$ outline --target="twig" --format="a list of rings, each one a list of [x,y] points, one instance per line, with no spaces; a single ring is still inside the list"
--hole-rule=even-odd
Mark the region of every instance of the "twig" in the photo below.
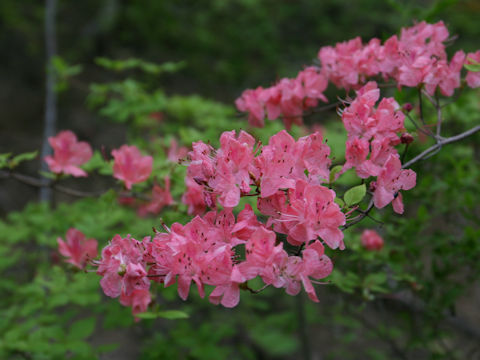
[[[340,228],[342,231],[345,230],[361,221],[362,220],[366,217],[369,216],[369,212],[373,209],[374,205],[374,204],[373,197],[370,201],[368,206],[366,210],[356,210],[362,213],[361,214],[355,218],[351,219],[349,223],[344,225],[341,227]]]
[[[437,129],[436,134],[438,139],[440,137],[442,122],[442,109],[439,102],[438,95],[436,95],[436,100],[437,118]]]
[[[461,140],[479,131],[480,131],[480,124],[464,132],[454,136],[447,138],[440,137],[437,139],[437,143],[433,145],[406,163],[402,164],[402,168],[407,168],[419,161],[423,159],[432,152],[440,148],[445,145]]]
[[[421,121],[424,126],[426,125],[425,122],[423,115],[423,109],[422,92],[420,88],[418,89],[419,107],[420,117]]]
[[[46,179],[41,179],[18,173],[10,171],[0,170],[0,178],[5,179],[11,178],[30,186],[40,188],[49,188],[65,194],[77,197],[98,197],[106,193],[109,190],[101,190],[92,192],[88,192],[70,188],[59,184],[55,181]],[[145,196],[144,194],[131,192],[123,192],[118,195],[121,197],[132,197],[137,198],[143,200],[151,200],[150,197]]]
[[[425,135],[430,137],[434,137],[434,134],[426,128],[424,128],[428,130],[425,130],[418,125],[415,121],[410,115],[411,114],[405,113],[405,114],[407,117],[412,123],[416,128],[418,130],[424,134]]]

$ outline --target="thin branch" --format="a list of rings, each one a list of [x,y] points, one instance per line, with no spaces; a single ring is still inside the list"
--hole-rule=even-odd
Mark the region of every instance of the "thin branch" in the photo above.
[[[422,123],[424,126],[426,125],[425,122],[423,115],[423,107],[422,92],[420,88],[418,90],[419,105],[420,119]]]
[[[366,210],[356,210],[362,213],[358,216],[350,220],[350,222],[342,226],[340,229],[343,231],[356,224],[363,220],[365,217],[369,216],[369,212],[373,209],[374,205],[374,204],[373,197],[370,201],[368,206]]]
[[[436,134],[438,139],[440,137],[442,122],[442,109],[439,102],[438,95],[436,95],[436,100],[437,118],[437,129]]]
[[[416,122],[410,115],[411,114],[406,113],[405,114],[407,117],[412,123],[416,128],[417,130],[421,132],[425,135],[431,137],[435,137],[433,133],[426,128],[424,129],[419,126]]]
[[[109,190],[102,190],[90,192],[73,189],[62,185],[53,180],[45,179],[41,179],[18,173],[10,171],[0,170],[0,179],[6,179],[11,178],[30,186],[42,189],[43,188],[48,188],[69,195],[77,197],[99,197],[107,192]],[[132,197],[137,198],[143,200],[151,200],[150,197],[146,197],[144,194],[131,192],[122,192],[118,195],[121,197]]]
[[[437,143],[433,145],[406,163],[402,164],[402,168],[407,168],[419,161],[423,159],[428,155],[433,152],[445,145],[461,140],[479,131],[480,131],[480,124],[464,132],[454,136],[448,138],[444,138],[440,137],[437,139]]]
[[[441,106],[439,101],[438,94],[435,94],[435,99],[424,90],[422,92],[427,98],[437,111],[437,120],[436,137],[437,141],[440,136],[442,121],[442,106]]]

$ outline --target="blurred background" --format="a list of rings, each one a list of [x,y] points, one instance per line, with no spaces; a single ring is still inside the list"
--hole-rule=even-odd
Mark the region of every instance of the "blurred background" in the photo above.
[[[104,244],[116,233],[145,236],[153,225],[158,226],[158,218],[137,218],[135,210],[118,206],[113,196],[81,200],[54,192],[51,203],[38,203],[38,190],[12,180],[0,179],[0,309],[0,358],[13,359],[387,359],[480,359],[480,294],[479,281],[480,229],[480,139],[478,135],[441,152],[427,162],[415,165],[419,186],[403,196],[408,206],[404,217],[393,216],[390,208],[374,214],[376,218],[346,232],[347,251],[331,254],[336,266],[331,278],[333,285],[317,286],[320,301],[317,305],[302,296],[292,297],[272,288],[258,295],[242,294],[241,305],[232,310],[213,306],[193,291],[188,302],[179,301],[175,289],[156,289],[158,303],[164,308],[184,310],[190,317],[184,320],[154,319],[135,323],[129,311],[102,294],[95,274],[72,273],[55,254],[56,238],[73,225]],[[57,130],[70,129],[97,149],[111,150],[129,141],[155,155],[158,176],[170,175],[174,183],[173,193],[179,198],[183,190],[183,169],[162,165],[173,138],[185,147],[200,139],[217,142],[221,131],[244,128],[264,139],[282,128],[280,122],[271,123],[264,129],[252,130],[234,108],[234,100],[247,88],[270,85],[280,78],[295,76],[303,66],[314,63],[319,47],[360,36],[365,42],[374,37],[384,39],[419,20],[444,21],[456,40],[448,49],[450,54],[459,49],[470,52],[480,49],[480,4],[478,0],[397,1],[232,0],[158,1],[94,0],[75,1],[1,0],[0,5],[0,43],[4,50],[0,60],[0,153],[21,153],[40,149],[43,141],[47,74],[46,35],[46,4],[54,5],[56,56],[51,69],[56,75]],[[479,121],[479,92],[471,91],[446,110],[445,133],[452,135]],[[305,127],[292,129],[298,137],[319,123],[336,156],[341,157],[343,136],[334,110],[307,118]],[[376,227],[385,239],[386,247],[376,254],[361,248],[359,238],[362,227]],[[83,190],[98,190],[114,184],[99,173],[80,182],[66,179],[66,183]],[[189,219],[181,204],[160,214],[167,223]],[[40,157],[19,167],[20,172],[39,177]],[[418,140],[410,151],[417,154],[427,145]],[[415,101],[413,95],[405,92],[399,95],[404,101]],[[338,94],[330,87],[330,100]]]

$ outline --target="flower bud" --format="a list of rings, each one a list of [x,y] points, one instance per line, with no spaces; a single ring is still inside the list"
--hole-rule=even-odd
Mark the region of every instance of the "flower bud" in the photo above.
[[[384,245],[384,242],[382,238],[376,231],[372,230],[366,230],[362,233],[361,238],[361,243],[363,247],[367,250],[372,251],[378,251],[382,249]]]
[[[407,103],[403,105],[403,110],[407,112],[408,112],[412,111],[413,107],[414,106],[410,103]]]
[[[369,189],[372,193],[373,192],[376,190],[376,185],[377,187],[376,181],[372,181],[369,185]]]
[[[413,142],[414,141],[414,137],[411,134],[407,133],[403,133],[400,139],[402,144],[409,144]]]

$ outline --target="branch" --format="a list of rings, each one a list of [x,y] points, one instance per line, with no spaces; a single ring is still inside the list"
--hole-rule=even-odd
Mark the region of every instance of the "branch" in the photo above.
[[[77,197],[98,197],[106,193],[109,190],[103,190],[91,192],[88,192],[70,188],[59,184],[55,181],[50,180],[46,179],[41,179],[18,173],[10,171],[0,170],[0,178],[5,179],[11,178],[30,186],[42,189],[47,188],[52,189],[65,194]],[[121,197],[134,197],[143,200],[151,200],[150,197],[147,197],[142,194],[138,193],[130,192],[123,192],[118,195]]]
[[[373,197],[370,201],[368,206],[366,210],[358,210],[361,214],[354,218],[348,223],[342,226],[340,229],[343,231],[356,224],[363,220],[365,217],[369,216],[369,212],[373,209],[374,205]]]
[[[454,136],[447,138],[443,138],[441,137],[437,138],[437,143],[433,145],[406,163],[402,165],[402,168],[407,168],[419,161],[423,159],[428,155],[434,151],[441,148],[444,145],[458,141],[463,139],[479,131],[480,131],[480,125],[474,127],[469,130]]]

